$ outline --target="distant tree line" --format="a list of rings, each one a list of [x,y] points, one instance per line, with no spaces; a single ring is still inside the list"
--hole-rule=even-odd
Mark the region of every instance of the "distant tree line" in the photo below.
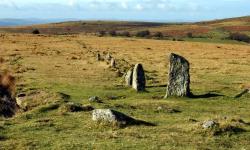
[[[250,37],[248,35],[240,33],[231,33],[228,38],[228,39],[232,40],[236,40],[237,41],[250,43]]]
[[[99,31],[98,34],[98,36],[102,37],[105,36],[110,36],[114,37],[118,36],[127,37],[132,37],[132,36],[140,38],[155,38],[159,39],[164,38],[164,36],[162,32],[158,32],[152,33],[148,30],[145,30],[139,31],[135,33],[133,33],[135,32],[131,33],[128,31],[118,32],[114,30],[108,31],[109,32],[105,31],[101,30],[103,31]]]

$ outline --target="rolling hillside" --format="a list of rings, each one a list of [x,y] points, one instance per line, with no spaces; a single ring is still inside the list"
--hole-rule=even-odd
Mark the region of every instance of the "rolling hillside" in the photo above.
[[[158,32],[162,32],[164,36],[171,37],[180,37],[182,38],[187,36],[187,33],[192,33],[192,36],[198,38],[223,38],[227,37],[229,33],[238,32],[250,35],[250,17],[242,17],[238,18],[235,18],[203,22],[193,23],[178,23],[174,24],[162,23],[138,22],[123,22],[101,21],[76,21],[56,23],[39,25],[30,26],[12,27],[4,27],[0,28],[0,32],[23,33],[31,33],[33,29],[37,28],[43,34],[66,34],[89,33],[96,33],[100,31],[115,31],[120,32],[127,31],[132,33],[130,34],[134,34],[139,31],[144,30],[148,30],[153,33]]]

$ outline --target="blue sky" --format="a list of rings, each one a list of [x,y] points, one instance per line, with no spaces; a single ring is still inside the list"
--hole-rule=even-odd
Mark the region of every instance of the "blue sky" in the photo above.
[[[50,19],[65,19],[70,18],[88,20],[127,20],[150,21],[194,21],[216,19],[250,15],[250,0],[0,0],[0,18],[20,18],[25,19],[29,18]]]

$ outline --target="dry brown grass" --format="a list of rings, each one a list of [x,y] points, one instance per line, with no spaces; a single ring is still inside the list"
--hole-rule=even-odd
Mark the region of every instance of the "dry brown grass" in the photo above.
[[[206,137],[193,131],[192,125],[196,122],[185,121],[189,118],[201,122],[212,118],[227,116],[240,118],[249,123],[249,101],[247,95],[235,101],[232,97],[241,91],[241,86],[250,83],[249,73],[250,69],[250,47],[246,45],[220,44],[213,44],[194,42],[187,42],[123,38],[101,37],[78,35],[66,35],[62,36],[50,35],[12,34],[5,34],[5,38],[1,38],[0,56],[5,59],[4,65],[12,71],[17,79],[18,94],[24,93],[23,102],[28,104],[32,110],[19,115],[10,121],[10,126],[4,125],[5,129],[3,135],[9,138],[1,143],[5,149],[44,149],[48,148],[55,149],[76,149],[80,147],[88,149],[108,149],[112,147],[127,149],[209,149],[226,149],[228,145],[232,148],[248,148],[249,142],[249,133],[245,132],[234,135],[232,139],[223,136],[215,137]],[[118,86],[120,79],[106,62],[96,61],[96,51],[101,54],[109,52],[117,60],[123,59],[131,64],[142,63],[147,75],[154,80],[147,80],[147,85],[157,86],[166,84],[168,71],[168,55],[173,52],[182,55],[190,61],[191,67],[191,89],[194,94],[204,94],[208,92],[214,92],[226,96],[212,98],[190,99],[175,99],[161,100],[165,93],[165,88],[146,88],[150,92],[137,94],[133,90]],[[85,105],[89,105],[88,97],[93,96],[98,96],[102,98],[104,103],[91,105],[96,108],[113,108],[136,118],[158,124],[156,127],[134,126],[123,129],[113,129],[109,127],[94,127],[90,112],[70,113],[64,115],[58,114],[59,104],[54,102],[62,100],[53,92],[62,92],[71,96],[70,101]],[[125,98],[114,100],[108,100],[105,96],[124,96]],[[36,68],[28,71],[19,73],[15,71],[19,68]],[[53,120],[46,123],[38,123],[37,120]],[[30,93],[43,90],[52,92],[52,94],[46,92]],[[159,106],[163,107],[164,111],[156,111]],[[245,124],[244,129],[249,130],[249,126]],[[75,56],[79,59],[68,59]],[[173,113],[176,109],[180,113]]]
[[[4,95],[11,96],[9,97],[15,98],[16,89],[16,85],[15,83],[16,81],[14,75],[13,77],[9,71],[4,71],[4,72],[0,74],[0,85],[1,93]]]

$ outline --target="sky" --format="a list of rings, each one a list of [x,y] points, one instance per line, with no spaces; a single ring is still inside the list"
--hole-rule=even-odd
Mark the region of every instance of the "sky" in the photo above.
[[[31,19],[29,18],[44,19],[66,19],[89,20],[117,20],[140,21],[148,21],[171,22],[198,21],[236,17],[250,15],[250,0],[0,0],[0,18]]]

